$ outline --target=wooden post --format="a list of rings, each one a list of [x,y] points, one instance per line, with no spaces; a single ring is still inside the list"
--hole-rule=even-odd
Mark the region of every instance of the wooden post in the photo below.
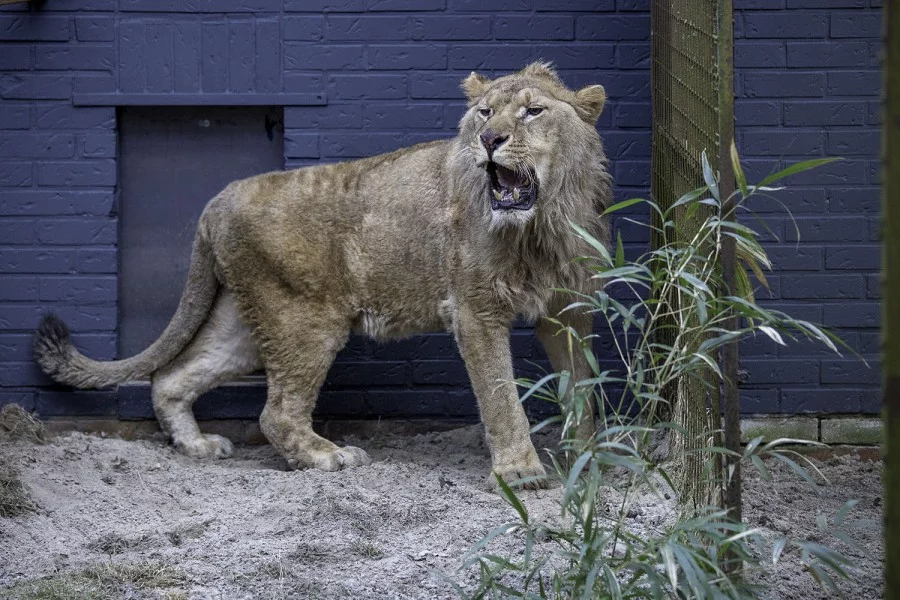
[[[884,79],[885,99],[883,113],[883,192],[882,215],[884,225],[883,234],[883,398],[886,460],[884,480],[885,490],[885,598],[900,598],[900,500],[900,237],[900,132],[900,0],[886,0],[884,4],[885,42]]]

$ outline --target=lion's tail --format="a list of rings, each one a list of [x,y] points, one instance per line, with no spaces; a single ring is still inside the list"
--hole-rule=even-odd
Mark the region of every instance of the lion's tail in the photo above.
[[[161,336],[143,352],[128,359],[112,361],[99,361],[91,359],[80,353],[71,343],[68,327],[62,320],[53,314],[45,315],[35,338],[34,349],[35,357],[41,368],[56,381],[80,388],[100,388],[131,380],[144,378],[175,358],[192,339],[206,318],[217,294],[218,282],[215,274],[213,250],[201,222],[195,239],[187,281],[176,312]]]

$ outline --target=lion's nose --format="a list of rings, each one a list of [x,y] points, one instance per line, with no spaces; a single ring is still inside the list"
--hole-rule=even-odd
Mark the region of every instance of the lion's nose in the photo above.
[[[492,130],[486,129],[480,136],[481,141],[487,152],[489,160],[492,156],[492,155],[495,150],[508,139],[508,136],[503,136]]]

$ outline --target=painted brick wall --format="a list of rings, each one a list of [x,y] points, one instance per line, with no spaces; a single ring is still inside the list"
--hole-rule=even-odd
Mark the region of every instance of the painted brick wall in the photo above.
[[[496,75],[538,58],[553,60],[570,86],[604,83],[611,100],[599,123],[615,175],[617,200],[647,192],[650,154],[649,3],[644,0],[50,0],[39,12],[12,5],[0,9],[0,404],[15,401],[46,414],[143,416],[148,409],[110,391],[69,393],[51,386],[30,360],[30,336],[43,311],[53,308],[71,324],[78,346],[97,358],[114,358],[117,320],[116,114],[113,106],[80,106],[85,97],[96,94],[225,97],[228,104],[283,98],[285,105],[285,160],[288,167],[356,158],[453,133],[463,108],[458,82],[473,69]],[[793,224],[769,202],[757,207],[781,242],[769,245],[780,271],[772,276],[773,297],[766,301],[804,317],[840,328],[849,343],[871,358],[877,353],[878,303],[878,5],[856,0],[736,0],[737,125],[739,146],[754,176],[797,158],[841,154],[849,160],[795,180],[781,198],[795,214],[802,241],[794,243]],[[393,416],[404,412],[464,416],[475,414],[465,372],[449,336],[437,334],[380,346],[355,337],[338,359],[322,397],[323,412]],[[838,360],[804,344],[779,351],[761,340],[744,346],[746,411],[870,412],[877,409],[878,369],[864,369],[855,359]],[[547,363],[528,329],[513,332],[513,350],[523,374]],[[231,395],[226,409],[197,405],[206,416],[250,417],[262,400]],[[621,223],[630,252],[647,246],[646,231]],[[316,106],[294,101],[305,96]]]

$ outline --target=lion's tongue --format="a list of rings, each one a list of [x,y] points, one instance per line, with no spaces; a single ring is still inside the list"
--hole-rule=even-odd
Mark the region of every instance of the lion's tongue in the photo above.
[[[497,167],[497,179],[501,186],[505,188],[511,189],[515,187],[523,187],[525,184],[524,178],[517,172],[499,165]]]

